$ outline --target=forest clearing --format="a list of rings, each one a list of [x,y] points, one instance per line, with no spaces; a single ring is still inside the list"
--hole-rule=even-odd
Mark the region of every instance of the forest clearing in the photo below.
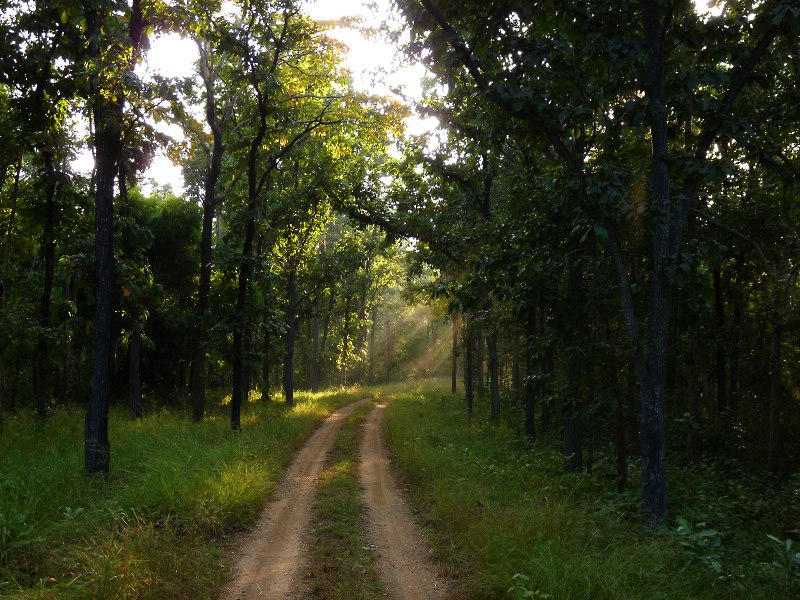
[[[316,1],[304,0],[0,0],[0,596],[12,598],[234,598],[271,593],[277,597],[582,598],[790,598],[800,589],[800,321],[797,308],[800,245],[800,0],[471,1],[437,0]]]

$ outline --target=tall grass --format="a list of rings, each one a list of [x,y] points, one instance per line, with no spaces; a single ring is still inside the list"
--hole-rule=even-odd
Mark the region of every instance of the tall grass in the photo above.
[[[789,598],[786,582],[765,574],[764,565],[752,564],[750,570],[716,572],[704,552],[716,552],[702,531],[682,540],[675,535],[643,529],[630,515],[636,491],[621,496],[607,491],[610,483],[580,475],[563,474],[561,457],[555,444],[539,443],[534,450],[522,440],[519,433],[466,417],[461,398],[429,390],[413,394],[397,394],[387,410],[387,436],[396,468],[409,485],[411,498],[428,528],[438,557],[451,566],[461,596],[472,599],[492,598],[617,599],[760,598]],[[698,544],[699,554],[688,552],[680,541]]]
[[[217,407],[202,424],[190,423],[183,413],[163,410],[132,422],[124,410],[112,410],[110,422],[112,461],[109,480],[87,478],[82,471],[83,414],[75,410],[60,410],[39,430],[31,418],[23,417],[9,421],[0,441],[0,596],[11,598],[159,598],[215,598],[229,571],[227,551],[233,533],[251,524],[278,482],[285,465],[320,420],[337,407],[367,395],[360,389],[296,395],[297,405],[290,410],[278,403],[248,403],[243,414],[243,431],[231,432],[224,407]]]

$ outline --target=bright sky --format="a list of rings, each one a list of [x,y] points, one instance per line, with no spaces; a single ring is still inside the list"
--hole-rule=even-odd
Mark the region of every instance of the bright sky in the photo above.
[[[421,99],[421,82],[425,70],[420,66],[401,66],[398,50],[377,36],[367,37],[355,29],[338,29],[331,32],[333,36],[345,43],[350,49],[345,58],[345,66],[352,71],[354,85],[358,90],[369,91],[380,95],[395,96],[390,88],[400,88],[405,95],[415,99]],[[157,72],[165,76],[184,77],[191,75],[197,54],[194,43],[177,35],[169,35],[153,40],[144,65],[145,71]],[[317,20],[335,20],[345,16],[358,16],[362,18],[364,26],[378,28],[382,20],[392,13],[391,0],[374,0],[370,2],[359,0],[312,0],[306,3],[305,12]],[[183,188],[183,178],[179,167],[173,165],[165,155],[161,154],[154,161],[152,166],[145,174],[145,180],[150,178],[160,185],[170,184],[177,192]],[[438,124],[435,119],[421,120],[412,118],[407,121],[409,133],[416,134],[433,129]],[[179,126],[161,128],[167,133],[177,138],[182,138]]]

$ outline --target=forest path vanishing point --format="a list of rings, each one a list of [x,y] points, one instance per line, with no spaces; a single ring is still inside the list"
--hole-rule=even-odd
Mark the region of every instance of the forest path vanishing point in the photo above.
[[[305,541],[318,479],[345,420],[356,409],[371,401],[367,398],[346,406],[331,414],[304,445],[292,462],[273,499],[265,509],[251,532],[246,534],[235,554],[234,576],[221,596],[222,600],[280,600],[303,597],[299,585],[308,545]],[[380,404],[369,413],[361,448],[359,475],[363,486],[363,499],[367,508],[368,534],[378,554],[381,575],[390,597],[396,600],[444,599],[443,581],[437,576],[424,544],[423,538],[401,496],[390,470],[381,435],[381,428],[385,404]]]

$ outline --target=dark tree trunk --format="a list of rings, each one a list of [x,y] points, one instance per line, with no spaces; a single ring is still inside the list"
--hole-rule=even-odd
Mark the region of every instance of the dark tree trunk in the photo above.
[[[37,423],[45,423],[47,416],[47,404],[50,394],[50,377],[52,370],[49,357],[47,336],[50,325],[50,318],[55,259],[56,177],[52,153],[44,150],[43,155],[45,170],[45,222],[42,240],[42,252],[44,265],[42,289],[38,309],[38,324],[40,329],[34,354],[33,361],[36,393],[37,399]]]
[[[535,307],[531,306],[527,308],[526,323],[526,363],[525,386],[525,433],[529,442],[534,442],[536,439],[536,425],[535,421],[536,409],[536,396],[537,392],[535,379],[536,359],[537,316]]]
[[[769,438],[767,468],[771,473],[779,473],[781,465],[782,451],[781,413],[782,403],[782,348],[783,324],[777,321],[773,326],[770,357],[770,386],[769,409]]]
[[[297,315],[296,268],[292,267],[289,272],[288,276],[287,291],[288,299],[286,311],[285,355],[283,373],[283,386],[286,406],[294,406],[294,362],[295,344],[297,328]]]
[[[321,371],[320,352],[320,330],[321,326],[319,313],[316,311],[312,319],[311,328],[312,351],[311,362],[310,377],[309,385],[312,392],[317,392],[319,387],[319,383]]]
[[[368,353],[368,361],[369,365],[368,372],[368,380],[370,384],[374,383],[374,375],[375,371],[374,367],[376,346],[376,336],[378,313],[378,307],[376,301],[376,293],[374,289],[371,304],[371,318],[370,337]]]
[[[207,53],[201,52],[200,72],[203,80],[206,94],[206,120],[212,133],[213,143],[204,180],[203,213],[200,246],[200,262],[198,296],[195,313],[195,342],[192,359],[191,380],[191,401],[192,419],[197,422],[203,419],[205,410],[207,379],[207,354],[208,335],[206,322],[209,308],[209,298],[213,263],[212,244],[215,212],[218,202],[216,188],[220,173],[224,150],[222,125],[219,118],[215,96],[216,76]]]
[[[667,266],[680,249],[686,221],[686,209],[684,205],[672,208],[670,194],[669,149],[666,97],[666,58],[665,41],[668,25],[661,15],[658,0],[642,0],[645,44],[648,52],[648,65],[644,86],[648,102],[648,114],[652,143],[652,170],[650,182],[650,200],[654,217],[661,220],[655,228],[652,245],[651,278],[647,320],[647,346],[644,357],[637,360],[637,374],[640,384],[641,411],[640,417],[641,471],[640,486],[642,522],[654,527],[666,520],[668,512],[665,454],[665,417],[664,413],[670,324],[672,304],[672,291],[667,276]]]
[[[616,473],[617,489],[620,494],[627,488],[627,457],[626,436],[627,438],[626,426],[624,394],[617,384],[611,389],[615,389],[617,398],[615,405],[615,429]],[[615,380],[618,376],[616,368],[613,373]]]
[[[347,368],[350,327],[350,299],[349,297],[346,303],[343,327],[343,340],[342,353],[340,359],[340,386],[344,387],[347,383]]]
[[[95,312],[93,334],[92,378],[85,424],[85,470],[87,474],[107,474],[110,466],[110,445],[108,435],[108,416],[111,386],[112,329],[115,295],[115,267],[113,251],[113,209],[114,189],[122,143],[123,100],[119,97],[112,99],[104,96],[97,73],[93,73],[90,92],[95,130],[94,141],[96,161],[95,212]],[[87,25],[87,37],[90,41],[88,54],[90,59],[102,64],[102,52],[100,46],[101,31],[110,8],[102,3],[87,2],[83,4]]]
[[[493,329],[487,337],[488,357],[488,366],[490,381],[490,421],[495,422],[499,421],[500,411],[499,374],[499,364],[497,346],[497,333]]]
[[[687,435],[687,458],[689,463],[696,464],[700,462],[702,453],[699,426],[701,420],[700,401],[699,396],[700,390],[699,382],[700,376],[699,372],[700,354],[698,350],[694,332],[690,332],[687,371],[687,385],[686,389],[688,406],[688,411],[690,418],[689,429]]]
[[[367,284],[365,281],[360,294],[357,318],[357,329],[358,333],[356,338],[355,351],[358,361],[356,376],[356,383],[363,384],[364,378],[364,356],[363,358],[364,345],[366,342],[366,330],[365,326],[366,312]]]
[[[336,295],[334,290],[331,288],[329,299],[328,308],[323,323],[323,327],[322,338],[320,344],[320,353],[321,355],[325,352],[328,336],[331,316],[334,308]]]
[[[522,383],[521,368],[521,352],[519,335],[515,332],[512,335],[512,351],[511,374],[511,383],[513,395],[515,402],[519,400],[521,396]]]
[[[196,422],[202,421],[204,417],[207,380],[207,357],[206,357],[208,338],[206,321],[209,308],[209,302],[212,268],[212,239],[214,214],[213,185],[208,182],[210,175],[207,174],[206,192],[206,199],[203,203],[203,216],[200,249],[200,267],[198,297],[195,313],[195,343],[193,353],[191,376],[191,405],[192,419]],[[209,193],[213,194],[209,202]]]
[[[141,419],[143,415],[143,411],[141,391],[140,366],[141,360],[141,326],[136,320],[132,327],[129,345],[129,389],[131,414],[134,419]]]
[[[14,183],[11,194],[11,204],[8,223],[4,238],[3,272],[0,293],[0,309],[5,310],[7,305],[11,250],[11,242],[14,229],[19,191],[19,184],[23,157],[21,153],[15,170]],[[3,337],[0,341],[0,432],[2,432],[6,385],[5,353],[10,340]]]
[[[243,402],[249,401],[249,394],[252,387],[252,379],[253,339],[252,327],[247,323],[243,333],[243,369],[242,373],[243,389]]]
[[[465,353],[464,376],[465,397],[466,403],[467,413],[470,417],[473,415],[474,395],[474,376],[475,372],[474,363],[474,324],[472,314],[465,314],[465,333],[464,337]]]
[[[262,370],[261,393],[261,398],[262,402],[269,401],[271,397],[270,388],[271,348],[271,336],[269,326],[268,324],[264,329],[262,343]]]
[[[582,448],[583,435],[582,418],[583,404],[581,399],[580,381],[581,377],[581,360],[577,350],[573,350],[568,353],[566,367],[567,402],[564,407],[565,412],[564,416],[565,421],[563,447],[564,457],[564,467],[566,472],[576,472],[582,469]],[[571,338],[571,343],[576,349],[582,341],[578,332],[578,322],[583,304],[582,275],[578,264],[573,261],[568,268],[568,275],[566,304],[572,308],[573,313],[568,320]]]
[[[716,356],[717,408],[721,413],[728,408],[728,402],[726,368],[727,359],[726,350],[726,338],[724,334],[725,322],[724,300],[720,268],[716,267],[713,271],[716,319],[718,333],[717,337]]]
[[[476,346],[474,359],[475,373],[476,393],[479,398],[485,396],[486,382],[484,374],[485,350],[485,336],[482,330],[478,329],[475,333],[475,338]]]
[[[451,392],[455,394],[457,391],[457,383],[458,361],[460,314],[455,310],[452,315],[452,345],[451,368]]]

